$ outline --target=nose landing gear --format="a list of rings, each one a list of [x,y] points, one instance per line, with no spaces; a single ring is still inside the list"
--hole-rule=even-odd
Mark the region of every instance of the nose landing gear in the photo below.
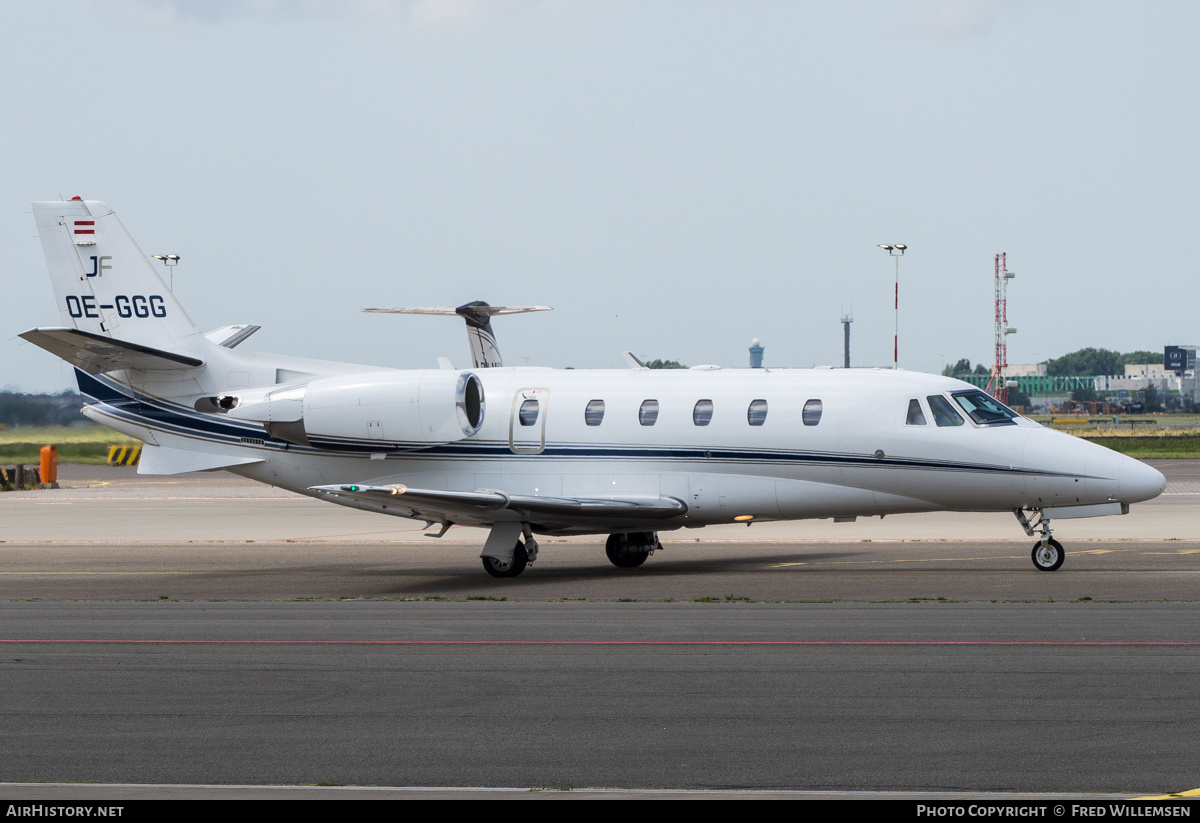
[[[1065,558],[1065,551],[1062,545],[1051,537],[1050,521],[1039,511],[1037,524],[1031,524],[1021,509],[1015,509],[1014,514],[1025,531],[1030,536],[1036,536],[1035,528],[1040,528],[1040,539],[1033,547],[1031,556],[1035,567],[1041,571],[1054,571],[1061,567]]]

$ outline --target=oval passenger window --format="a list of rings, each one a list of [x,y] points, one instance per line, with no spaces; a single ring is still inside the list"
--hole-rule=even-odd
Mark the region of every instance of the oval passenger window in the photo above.
[[[522,402],[518,415],[520,424],[527,427],[532,426],[536,423],[539,412],[539,401],[536,399],[528,399]]]
[[[639,409],[639,423],[643,426],[651,426],[655,424],[659,410],[659,404],[657,400],[651,399],[647,399],[641,405]]]
[[[805,426],[816,426],[820,421],[823,409],[823,405],[821,399],[810,399],[805,404],[802,411],[802,421]]]
[[[755,399],[749,405],[747,414],[749,425],[754,426],[761,426],[765,424],[768,408],[766,399]]]
[[[601,425],[605,412],[605,404],[603,400],[597,399],[589,401],[585,409],[585,422],[587,426],[595,427]]]

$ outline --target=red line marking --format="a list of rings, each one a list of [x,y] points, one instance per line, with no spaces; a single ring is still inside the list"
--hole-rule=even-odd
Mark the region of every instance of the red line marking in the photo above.
[[[156,644],[171,645],[385,645],[408,646],[468,645],[483,646],[491,645],[566,646],[1046,646],[1050,647],[1143,646],[1155,647],[1200,646],[1200,641],[911,641],[708,641],[599,640],[595,641],[561,640],[206,640],[125,639],[0,639],[0,644],[83,644],[138,645]]]

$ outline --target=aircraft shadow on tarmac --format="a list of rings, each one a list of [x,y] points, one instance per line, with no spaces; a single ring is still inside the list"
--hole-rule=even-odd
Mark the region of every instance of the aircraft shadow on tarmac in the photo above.
[[[501,594],[508,590],[514,590],[523,594],[568,583],[614,583],[618,581],[641,584],[647,581],[665,581],[669,579],[724,576],[736,581],[739,572],[759,572],[770,565],[854,557],[854,552],[786,553],[716,558],[690,559],[651,558],[643,567],[631,569],[618,568],[607,564],[601,556],[593,567],[532,567],[531,573],[514,580],[493,580],[472,570],[459,573],[450,573],[444,568],[435,569],[427,568],[390,572],[372,572],[381,582],[377,596],[394,597],[435,594],[458,595],[482,591]]]

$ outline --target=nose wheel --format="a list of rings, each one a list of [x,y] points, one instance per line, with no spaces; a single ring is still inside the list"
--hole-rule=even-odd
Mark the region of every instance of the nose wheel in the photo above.
[[[1051,537],[1050,521],[1038,510],[1038,523],[1032,525],[1021,509],[1015,509],[1014,514],[1025,531],[1030,536],[1035,536],[1035,529],[1040,528],[1040,540],[1034,544],[1032,551],[1032,559],[1036,568],[1041,571],[1054,571],[1061,567],[1065,558],[1065,551],[1060,543]]]
[[[1036,568],[1041,571],[1055,571],[1062,565],[1065,558],[1065,552],[1061,544],[1051,538],[1044,541],[1039,541],[1034,544],[1032,551],[1032,559]]]

